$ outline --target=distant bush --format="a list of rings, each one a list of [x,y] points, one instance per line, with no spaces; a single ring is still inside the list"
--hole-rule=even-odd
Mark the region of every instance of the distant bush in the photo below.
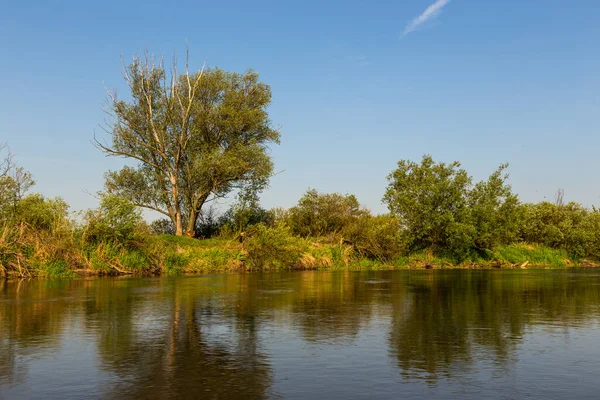
[[[345,228],[351,224],[359,217],[365,214],[365,210],[361,209],[359,202],[354,195],[344,195],[336,193],[328,194],[322,194],[313,189],[306,191],[304,196],[300,199],[297,205],[289,209],[286,218],[293,234],[305,237],[317,237],[327,235],[338,234]]]
[[[35,229],[42,230],[49,230],[63,226],[69,223],[68,218],[68,206],[65,201],[60,198],[50,199],[46,198],[40,194],[32,194],[25,197],[16,203],[15,210],[15,219],[19,222],[24,223]]]
[[[579,259],[590,256],[595,257],[600,256],[600,213],[595,210],[586,209],[579,204],[573,202],[563,205],[559,205],[547,202],[533,204],[524,205],[524,222],[521,227],[521,237],[523,241],[541,244],[550,247],[567,251],[572,258]]]
[[[366,213],[355,219],[344,228],[341,233],[344,240],[352,244],[361,257],[365,257],[382,261],[389,261],[397,258],[405,252],[404,244],[402,240],[400,223],[398,219],[391,215],[384,215],[372,216]]]
[[[492,249],[500,245],[512,243],[519,239],[519,231],[523,222],[522,208],[517,196],[512,191],[511,186],[506,183],[508,175],[503,172],[509,166],[505,164],[500,166],[486,181],[479,182],[467,193],[467,202],[469,209],[469,224],[473,226],[474,243],[480,255],[487,249]]]
[[[149,230],[143,222],[142,216],[138,208],[128,201],[122,198],[110,195],[101,198],[99,209],[86,211],[84,218],[84,227],[83,234],[86,241],[91,243],[108,242],[126,245],[137,239],[141,239]]]
[[[210,238],[214,236],[219,235],[222,227],[222,223],[215,213],[214,209],[211,207],[206,210],[203,210],[201,214],[200,214],[196,223],[195,232],[195,237],[202,238]]]
[[[260,206],[257,192],[251,191],[242,191],[238,196],[237,201],[233,203],[230,207],[218,220],[220,234],[224,236],[235,236],[255,225],[262,224],[268,226],[272,226],[274,222],[274,216],[272,212],[264,209]]]
[[[518,229],[521,221],[519,201],[506,181],[508,176],[502,173],[508,165],[501,165],[487,180],[473,185],[471,178],[457,161],[450,164],[437,163],[429,156],[424,156],[420,164],[404,160],[398,162],[398,167],[388,177],[389,184],[383,199],[392,213],[402,221],[403,231],[410,251],[430,250],[439,255],[445,255],[459,262],[484,254],[486,250],[502,244],[510,243],[518,238]]]
[[[173,224],[171,220],[166,218],[162,218],[154,221],[150,224],[150,228],[151,232],[155,235],[164,235],[162,234],[175,235],[175,229]]]
[[[292,236],[290,229],[284,226],[268,227],[263,224],[259,224],[251,227],[247,232],[247,238],[244,243],[247,254],[246,260],[250,269],[262,270],[275,269],[292,269],[296,264],[302,255],[306,247],[302,239]]]

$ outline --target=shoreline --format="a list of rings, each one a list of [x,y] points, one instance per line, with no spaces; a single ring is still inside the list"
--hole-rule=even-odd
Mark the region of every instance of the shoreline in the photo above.
[[[167,271],[155,272],[145,272],[137,273],[129,271],[100,271],[92,269],[71,269],[69,274],[61,276],[46,275],[43,271],[33,271],[27,276],[21,276],[15,273],[9,274],[1,280],[8,281],[35,279],[67,279],[90,278],[166,278],[176,276],[233,275],[286,272],[297,272],[316,271],[323,272],[346,271],[427,271],[460,270],[554,270],[561,271],[573,269],[587,269],[600,268],[600,262],[585,260],[580,263],[573,263],[563,266],[554,266],[550,264],[535,264],[529,263],[515,264],[496,262],[481,263],[469,262],[458,264],[450,264],[440,265],[421,263],[401,266],[388,264],[361,266],[359,262],[346,266],[308,267],[302,268],[294,267],[278,269],[259,270],[239,269],[235,270],[227,269],[204,271],[194,270],[171,273]]]

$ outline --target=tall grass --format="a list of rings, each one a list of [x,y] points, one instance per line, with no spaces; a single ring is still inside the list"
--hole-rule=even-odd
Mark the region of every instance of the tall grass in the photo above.
[[[528,266],[545,266],[559,268],[572,264],[565,250],[553,249],[545,246],[537,245],[522,244],[514,244],[498,247],[492,254],[493,259],[506,263],[524,265],[526,262]]]

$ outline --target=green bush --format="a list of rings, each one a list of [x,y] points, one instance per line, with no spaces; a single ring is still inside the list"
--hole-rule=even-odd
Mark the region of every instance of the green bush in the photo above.
[[[18,221],[26,224],[35,229],[51,231],[51,229],[63,226],[69,223],[68,218],[68,205],[60,198],[48,199],[39,194],[31,194],[18,201],[15,208],[15,216]]]
[[[53,261],[46,262],[39,265],[38,268],[42,270],[44,275],[48,277],[63,278],[69,278],[75,275],[64,260],[51,260]]]
[[[297,205],[289,209],[286,218],[286,222],[290,227],[293,234],[303,237],[317,237],[327,235],[338,234],[345,228],[367,212],[361,208],[359,203],[354,195],[344,195],[336,193],[330,194],[321,194],[313,189],[307,191],[304,196],[300,199]]]
[[[175,229],[173,224],[171,220],[164,218],[153,221],[150,225],[151,232],[155,235],[164,235],[162,234],[171,235],[175,235]]]
[[[263,224],[258,224],[250,228],[247,233],[248,237],[245,242],[245,248],[247,252],[247,256],[246,261],[250,269],[257,270],[280,269],[293,269],[306,247],[302,239],[292,236],[289,228],[284,226],[271,227],[267,227]]]
[[[543,202],[535,204],[528,204],[524,206],[524,222],[521,228],[521,240],[531,243],[538,243],[550,247],[567,251],[570,257],[577,260],[587,257],[598,257],[600,252],[600,213],[594,210],[589,210],[579,204],[571,202],[565,205]]]
[[[403,254],[405,250],[403,241],[400,234],[401,228],[399,220],[395,217],[391,215],[384,215],[372,216],[365,213],[353,221],[343,228],[342,233],[343,239],[353,245],[360,256],[385,262],[396,258]]]
[[[485,181],[479,182],[473,186],[471,178],[458,162],[448,164],[435,162],[431,157],[425,155],[420,164],[405,160],[400,161],[397,168],[388,177],[388,186],[383,199],[390,211],[402,221],[404,235],[410,252],[430,250],[439,255],[443,255],[459,261],[475,258],[498,245],[512,242],[518,238],[518,228],[522,220],[518,198],[513,194],[510,186],[506,183],[508,176],[503,173],[508,165],[502,165]]]
[[[142,238],[147,231],[139,209],[127,200],[111,195],[101,197],[100,207],[95,210],[89,210],[84,217],[84,236],[87,241],[93,243],[107,242],[128,245],[134,240]]]

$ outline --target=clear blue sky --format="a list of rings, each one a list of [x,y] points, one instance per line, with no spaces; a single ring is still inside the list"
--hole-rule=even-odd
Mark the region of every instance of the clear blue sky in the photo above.
[[[186,39],[191,47],[191,65],[199,67],[206,58],[208,65],[236,71],[254,68],[273,89],[273,102],[270,112],[273,121],[282,128],[282,143],[272,151],[279,173],[262,197],[264,207],[291,206],[309,186],[325,192],[352,192],[368,207],[378,212],[386,210],[380,202],[386,183],[386,176],[400,159],[419,160],[425,152],[442,161],[458,160],[478,180],[487,177],[500,163],[510,162],[511,182],[523,201],[551,199],[557,188],[565,188],[565,199],[600,205],[600,112],[600,1],[528,0],[520,1],[438,0],[437,8],[424,12],[436,0],[348,1],[242,1],[200,2],[58,1],[4,2],[0,14],[0,141],[7,141],[18,156],[19,163],[35,175],[37,191],[49,196],[63,196],[75,210],[95,206],[97,201],[87,193],[101,189],[104,171],[123,165],[118,159],[104,157],[89,142],[105,118],[100,108],[105,98],[104,87],[125,91],[119,59],[146,47],[153,52],[183,57]]]

